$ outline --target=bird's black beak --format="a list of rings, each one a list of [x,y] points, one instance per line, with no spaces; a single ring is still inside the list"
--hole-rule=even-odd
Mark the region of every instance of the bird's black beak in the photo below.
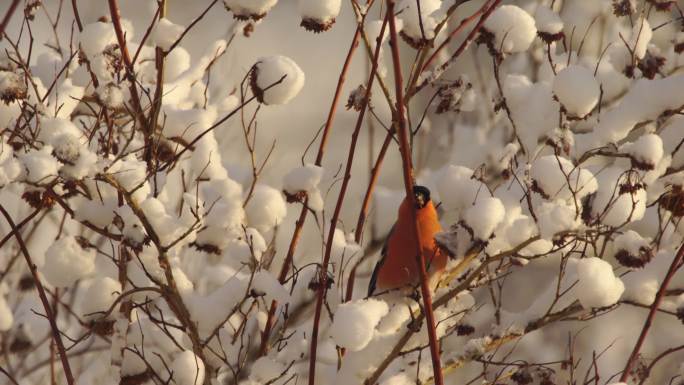
[[[417,208],[420,209],[424,207],[426,203],[422,195],[416,195],[415,199]]]

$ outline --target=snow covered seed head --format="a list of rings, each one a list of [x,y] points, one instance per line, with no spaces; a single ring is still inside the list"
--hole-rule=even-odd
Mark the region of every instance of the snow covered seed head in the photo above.
[[[671,192],[663,194],[659,199],[659,203],[661,207],[671,212],[673,216],[678,217],[684,216],[684,191],[681,186],[674,185]]]
[[[598,83],[594,77],[592,71],[585,67],[577,65],[571,65],[558,73],[553,82],[553,92],[566,111],[571,117],[582,118],[589,114],[597,103],[600,95],[600,88]]]
[[[250,81],[251,87],[254,94],[259,102],[269,105],[286,104],[298,94],[303,87],[305,80],[305,74],[297,64],[291,59],[287,57],[277,55],[259,59],[252,71]]]
[[[513,5],[504,5],[496,9],[487,20],[484,25],[487,30],[494,35],[495,39],[494,46],[495,50],[504,53],[519,53],[527,50],[535,38],[537,31],[534,18],[521,8]]]
[[[579,281],[576,287],[577,295],[580,302],[585,309],[605,307],[615,304],[620,298],[625,289],[623,282],[619,278],[614,275],[612,267],[609,263],[601,259],[594,257],[580,259],[576,262],[577,274]]]
[[[649,241],[643,238],[636,232],[632,230],[629,230],[615,238],[614,245],[616,252],[614,256],[621,265],[631,268],[642,268],[653,259],[653,251],[649,245]]]
[[[563,38],[563,22],[559,15],[549,8],[545,6],[539,6],[536,11],[535,16],[535,21],[538,35],[541,39],[550,44],[552,42],[560,40]]]
[[[302,18],[301,25],[303,27],[307,30],[317,33],[329,30],[335,22],[335,20],[340,11],[341,5],[341,0],[299,0],[299,10]]]
[[[236,19],[241,20],[246,20],[250,19],[254,20],[258,20],[264,17],[277,2],[277,0],[224,0],[224,5],[227,10],[231,11]]]
[[[441,0],[422,0],[419,5],[415,0],[403,0],[396,9],[400,11],[398,16],[402,22],[402,27],[400,33],[401,37],[411,46],[417,49],[423,47],[435,38],[435,29],[438,23],[437,19],[433,14],[439,11],[441,4]]]
[[[342,304],[337,309],[331,329],[331,336],[337,345],[348,349],[353,352],[359,351],[366,347],[373,337],[376,326],[382,318],[387,314],[389,310],[388,306],[385,302],[374,299],[366,299]]]
[[[27,96],[27,85],[24,79],[24,77],[17,73],[8,71],[0,71],[0,98],[6,105],[18,99],[25,99]]]
[[[664,155],[663,146],[663,142],[660,136],[656,134],[646,134],[639,137],[636,141],[623,144],[620,148],[620,151],[627,154],[630,158],[633,167],[642,170],[654,170]]]

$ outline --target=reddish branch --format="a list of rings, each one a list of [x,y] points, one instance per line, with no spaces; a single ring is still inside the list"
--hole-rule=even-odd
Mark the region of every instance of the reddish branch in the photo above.
[[[419,225],[416,219],[416,206],[415,197],[413,193],[414,179],[411,157],[411,150],[409,146],[409,135],[405,118],[405,110],[403,90],[403,81],[398,46],[399,42],[397,36],[394,13],[395,0],[388,0],[387,15],[390,26],[390,41],[394,70],[397,114],[395,117],[397,124],[406,196],[411,208],[412,235],[415,241],[416,249],[416,262],[419,267],[421,292],[423,299],[425,316],[427,324],[429,343],[435,381],[435,385],[443,385],[443,377],[441,369],[439,342],[436,333],[432,302],[424,255],[419,234]]]
[[[659,308],[661,302],[664,297],[670,282],[677,271],[682,266],[682,262],[684,258],[684,242],[680,247],[667,272],[655,297],[640,334],[620,377],[620,382],[626,382],[626,381],[637,358]]]
[[[0,42],[3,38],[5,29],[9,23],[10,20],[18,5],[20,0],[13,0],[13,1],[10,5],[4,17],[0,23]]]
[[[67,384],[74,385],[74,379],[63,342],[61,338],[61,333],[58,328],[54,313],[46,295],[45,290],[38,275],[37,267],[33,262],[25,243],[13,220],[4,207],[0,204],[0,211],[8,222],[13,233],[18,242],[21,251],[31,272],[34,283],[45,311],[46,318],[48,319],[52,333],[52,336],[57,348],[63,368],[65,376],[67,380]]]
[[[471,22],[486,11],[491,2],[492,1],[487,1],[475,12],[470,16],[463,20],[461,22],[454,30],[450,32],[448,36],[433,52],[429,58],[425,62],[420,72],[425,71],[436,59],[441,51],[451,42],[453,38],[457,35]],[[473,29],[476,31],[478,28]]]
[[[346,193],[351,176],[351,172],[358,138],[361,127],[363,125],[365,113],[367,109],[370,93],[367,92],[364,96],[362,106],[359,112],[349,149],[345,172],[335,208],[330,222],[324,257],[321,265],[319,271],[317,295],[309,358],[309,385],[315,385],[315,379],[316,359],[318,336],[322,308],[325,296],[326,296],[329,278],[327,273],[333,242],[337,222],[339,218]],[[377,41],[370,72],[366,87],[367,91],[372,88],[378,66],[378,61],[382,44],[382,38],[389,20],[391,20],[389,12],[382,25]]]
[[[374,166],[371,171],[370,180],[364,198],[357,222],[355,233],[355,243],[360,244],[371,198],[378,178],[380,168],[384,159],[387,150],[396,130],[393,125],[392,128],[387,134],[377,158]],[[487,8],[489,1],[472,15],[461,22],[450,34],[446,41],[437,48],[429,58],[425,61],[422,53],[418,65],[419,69],[416,72],[416,76],[412,80],[410,85],[408,94],[404,100],[406,106],[410,99],[416,92],[415,87],[419,74],[423,72],[434,60],[438,55],[439,51],[443,49],[453,37],[461,31],[468,24],[487,9],[489,13],[492,12]],[[345,301],[350,301],[353,296],[355,278],[357,268],[364,261],[361,258],[352,268],[349,275],[345,297]],[[464,42],[452,58],[452,60],[461,55],[467,46]],[[466,41],[472,40],[474,33],[471,32],[466,39]],[[429,46],[425,46],[423,49],[426,55]],[[393,113],[397,111],[391,106]],[[461,4],[458,3],[453,6],[456,7]],[[496,4],[489,9],[493,10]],[[475,30],[480,29],[476,25]]]
[[[72,8],[74,15],[79,31],[80,32],[84,31],[83,30],[83,25],[81,20],[80,17],[77,4],[77,0],[73,0],[71,1],[72,5]]]
[[[120,11],[116,0],[108,0],[110,12],[118,43],[126,72],[126,77],[130,84],[129,89],[133,103],[134,113],[144,133],[145,141],[145,161],[149,163],[151,160],[151,152],[152,148],[151,141],[152,135],[154,128],[147,124],[138,92],[137,90],[136,81],[133,65],[127,46],[123,29],[122,28]]]
[[[474,27],[469,33],[461,44],[448,60],[439,66],[436,70],[437,74],[443,73],[447,68],[453,64],[456,59],[461,55],[474,39],[476,35],[482,27],[484,23],[491,14],[498,6],[502,0],[495,0],[491,6],[484,12]],[[431,79],[427,79],[408,93],[407,97],[413,96],[429,84]],[[427,69],[427,64],[422,67],[421,73]]]
[[[384,158],[394,135],[395,130],[393,125],[392,129],[387,133],[375,163],[371,171],[370,181],[363,199],[355,231],[355,243],[360,244],[369,209],[372,194],[378,179],[380,169],[384,160]],[[353,267],[350,272],[347,282],[347,287],[345,297],[345,301],[350,301],[353,296],[354,284],[355,282],[356,270],[363,260],[361,258]]]
[[[327,119],[324,127],[315,162],[317,166],[321,165],[339,101],[349,68],[354,54],[358,46],[365,18],[365,14],[357,27],[340,74]],[[294,229],[293,235],[284,261],[279,274],[279,281],[281,284],[285,282],[291,268],[295,251],[299,241],[308,212],[308,198],[304,203]],[[278,305],[277,301],[272,301],[267,318],[267,322],[263,330],[259,356],[264,355],[268,351],[270,334],[273,327],[275,314]],[[367,6],[370,7],[374,0],[367,0]]]

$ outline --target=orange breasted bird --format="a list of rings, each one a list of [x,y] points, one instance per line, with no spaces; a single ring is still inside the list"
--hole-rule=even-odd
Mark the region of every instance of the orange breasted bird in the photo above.
[[[378,288],[383,291],[412,286],[420,283],[420,271],[416,261],[416,243],[414,239],[411,218],[410,200],[405,198],[399,207],[397,220],[390,232],[381,253],[381,258],[375,267],[368,288],[368,295],[371,296]],[[424,186],[414,186],[413,190],[416,204],[416,216],[424,258],[430,281],[438,277],[445,268],[447,261],[447,254],[439,249],[435,241],[435,235],[442,230],[437,214],[436,208],[430,198],[430,191]]]

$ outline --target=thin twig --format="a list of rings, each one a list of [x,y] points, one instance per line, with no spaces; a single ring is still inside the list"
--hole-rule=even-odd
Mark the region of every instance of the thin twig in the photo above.
[[[315,162],[317,166],[321,165],[332,126],[336,113],[343,86],[355,52],[358,46],[365,18],[365,14],[358,25],[353,38],[340,74],[327,119],[324,127]],[[304,202],[298,219],[282,266],[279,275],[279,282],[284,283],[288,275],[292,265],[295,251],[299,241],[308,212],[308,197]],[[260,355],[264,355],[268,350],[268,343],[274,322],[274,318],[277,307],[277,301],[272,301],[262,336],[260,350]],[[368,0],[366,6],[370,6],[374,0]]]
[[[632,367],[636,361],[642,346],[649,331],[661,302],[667,290],[667,287],[675,274],[682,264],[682,260],[684,259],[684,242],[680,247],[667,272],[659,288],[643,326],[641,332],[629,357],[626,363],[620,378],[620,382],[626,382]]]
[[[48,320],[52,331],[52,335],[57,347],[60,358],[68,385],[74,385],[74,379],[63,342],[61,338],[61,332],[59,331],[53,311],[50,305],[40,278],[38,275],[37,267],[33,262],[25,243],[19,231],[16,231],[16,225],[11,217],[4,207],[0,203],[0,211],[8,222],[24,256],[27,263],[28,267],[31,272],[34,283],[44,308],[46,317]]]
[[[10,5],[5,15],[0,23],[0,41],[2,41],[4,34],[4,32],[8,24],[20,1],[21,0],[13,0],[13,1]]]
[[[439,341],[436,334],[435,323],[428,277],[425,262],[417,218],[415,196],[413,192],[414,184],[413,166],[411,159],[411,150],[409,146],[409,135],[405,117],[405,110],[403,88],[403,80],[401,70],[401,64],[399,56],[397,32],[394,13],[395,0],[388,0],[387,15],[390,26],[390,41],[394,70],[397,113],[395,117],[397,124],[406,196],[411,210],[412,236],[415,242],[416,262],[420,275],[420,285],[422,294],[430,348],[435,384],[440,385],[444,383],[441,367]]]
[[[345,172],[333,215],[330,222],[324,257],[319,272],[317,296],[313,325],[309,361],[309,385],[315,385],[315,375],[317,355],[316,356],[321,313],[324,300],[327,290],[328,275],[327,270],[332,249],[334,235],[350,179],[357,141],[368,105],[370,94],[367,92],[364,96],[362,105],[357,119],[355,128],[353,132],[346,164]],[[366,88],[368,90],[372,89],[378,67],[378,63],[381,47],[381,40],[387,26],[389,20],[393,20],[388,12],[383,23],[380,31]]]

